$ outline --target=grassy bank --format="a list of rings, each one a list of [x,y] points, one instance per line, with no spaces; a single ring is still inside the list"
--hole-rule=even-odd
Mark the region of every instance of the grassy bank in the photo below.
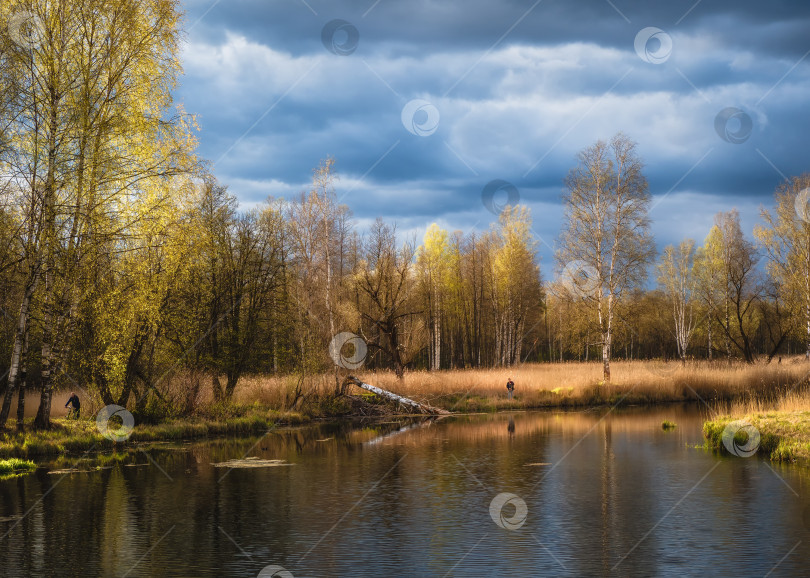
[[[810,461],[810,393],[788,393],[774,402],[754,400],[734,404],[715,419],[705,422],[703,432],[708,447],[729,453],[723,442],[723,432],[729,427],[727,437],[743,423],[751,424],[760,437],[756,452],[775,461]],[[737,435],[738,446],[747,441],[745,432]]]
[[[489,412],[511,409],[560,408],[623,404],[651,404],[702,400],[708,403],[747,403],[774,404],[784,392],[807,385],[809,365],[800,357],[781,364],[755,365],[721,362],[666,363],[654,361],[620,361],[611,363],[613,380],[608,386],[602,383],[601,363],[525,364],[517,368],[502,369],[408,372],[401,381],[391,372],[356,372],[357,377],[364,381],[427,404],[454,412]],[[353,386],[348,396],[335,396],[334,375],[315,375],[306,378],[255,376],[244,378],[237,388],[233,402],[226,405],[213,403],[210,391],[201,391],[190,416],[178,418],[136,416],[136,427],[126,443],[184,440],[229,435],[248,435],[263,432],[276,425],[297,424],[316,418],[386,415],[396,410],[375,395]],[[52,431],[19,433],[9,429],[0,433],[0,457],[23,458],[108,450],[122,446],[102,436],[96,427],[94,417],[100,408],[97,401],[88,400],[83,407],[84,420],[77,421],[55,420]],[[779,431],[798,428],[804,418],[795,416],[779,422]],[[505,384],[509,376],[516,382],[515,399],[507,400]],[[182,397],[184,390],[166,392],[167,397]],[[786,455],[788,445],[776,446],[778,455]],[[793,455],[800,453],[800,449],[789,446]],[[796,441],[785,433],[786,444]]]
[[[48,431],[26,431],[21,433],[8,431],[0,435],[0,458],[27,458],[112,450],[134,444],[161,441],[185,440],[232,435],[248,435],[259,434],[281,425],[294,425],[306,422],[307,418],[296,413],[267,411],[221,420],[210,420],[195,418],[171,421],[155,425],[142,424],[135,427],[126,441],[115,442],[101,435],[94,420],[53,420],[53,428]]]

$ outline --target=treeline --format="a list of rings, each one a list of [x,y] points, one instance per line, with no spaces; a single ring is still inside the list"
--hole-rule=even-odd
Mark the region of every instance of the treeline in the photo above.
[[[190,119],[172,104],[172,91],[180,71],[180,6],[177,0],[32,0],[0,4],[0,163],[2,167],[0,198],[0,310],[3,314],[2,343],[4,393],[0,426],[6,423],[13,395],[19,391],[18,424],[22,425],[24,390],[33,380],[42,392],[35,425],[49,428],[51,396],[55,385],[74,379],[105,393],[101,367],[118,363],[119,335],[130,332],[131,311],[142,301],[136,292],[149,290],[131,285],[141,272],[141,257],[166,236],[166,200],[181,186],[177,178],[197,171]],[[102,337],[95,329],[105,323],[111,331]],[[143,318],[136,317],[135,332]],[[159,270],[143,273],[158,276]]]
[[[807,353],[810,342],[809,320],[808,259],[810,251],[810,227],[796,216],[791,217],[795,193],[810,183],[810,178],[804,177],[780,188],[777,211],[784,215],[780,222],[767,211],[762,212],[766,225],[756,227],[752,241],[743,234],[737,210],[718,213],[708,235],[698,247],[693,239],[685,239],[676,246],[666,246],[650,267],[655,287],[648,290],[633,286],[622,298],[617,308],[613,340],[613,357],[624,359],[740,359],[750,362],[760,359],[769,362],[777,356]],[[598,319],[587,297],[571,291],[559,279],[547,287],[547,330],[539,360],[601,360],[603,342]],[[786,229],[802,235],[793,239],[782,237]],[[790,202],[791,213],[783,211]]]
[[[18,388],[44,385],[43,372],[56,370],[60,382],[84,387],[104,401],[146,412],[148,403],[160,403],[172,379],[181,377],[189,409],[202,388],[210,385],[217,400],[229,400],[242,375],[249,372],[320,373],[334,365],[328,344],[343,331],[361,336],[366,352],[355,361],[371,367],[391,368],[401,376],[406,367],[510,365],[520,361],[528,339],[539,334],[543,295],[527,210],[507,210],[491,233],[464,236],[430,228],[423,245],[398,237],[394,226],[379,220],[362,233],[353,226],[348,208],[336,201],[333,161],[327,160],[315,171],[311,190],[292,200],[271,200],[248,212],[239,212],[235,197],[213,180],[176,180],[169,194],[158,195],[150,205],[97,224],[82,259],[68,260],[51,285],[58,286],[60,308],[52,307],[44,283],[31,292],[19,359],[12,348],[4,347],[4,362],[29,369],[16,380]],[[7,207],[0,236],[5,251],[3,309],[20,308],[31,272],[22,237],[13,233],[25,230],[31,214]],[[9,316],[2,322],[7,345],[14,343],[16,320]],[[354,359],[356,352],[344,349],[333,354]],[[56,244],[60,252],[68,250],[69,237]],[[57,332],[48,326],[57,317],[60,324]],[[336,374],[335,388],[339,392],[342,379]]]
[[[582,151],[565,182],[565,216],[557,257],[563,273],[548,287],[546,349],[541,359],[602,359],[605,381],[610,381],[610,359],[616,356],[631,359],[741,358],[750,364],[762,356],[768,363],[779,354],[801,352],[810,357],[810,174],[788,180],[775,191],[775,211],[761,210],[762,225],[755,227],[753,241],[745,237],[737,210],[717,213],[714,225],[698,248],[693,239],[685,239],[676,246],[667,246],[657,257],[649,230],[650,197],[635,143],[620,132],[608,142],[600,141]],[[654,271],[657,288],[645,291],[645,280]]]
[[[142,414],[192,409],[201,390],[211,388],[216,400],[228,400],[245,372],[318,373],[335,366],[335,390],[341,385],[335,360],[347,355],[372,367],[391,367],[401,376],[406,367],[511,364],[520,360],[526,337],[533,335],[543,295],[526,210],[507,211],[499,226],[488,234],[464,236],[434,230],[424,248],[397,236],[394,225],[379,221],[362,234],[353,227],[348,209],[337,202],[332,160],[315,169],[312,189],[291,201],[271,200],[253,211],[239,211],[236,200],[195,158],[194,121],[171,101],[179,70],[181,5],[175,0],[32,0],[1,5],[0,66],[0,162],[4,174],[0,195],[0,351],[2,404],[0,428],[6,424],[14,398],[18,399],[17,424],[23,426],[25,390],[41,390],[35,427],[49,428],[53,388],[68,385],[106,403],[127,406]],[[364,351],[329,350],[342,331],[358,335]]]
[[[0,5],[0,17],[15,34],[0,35],[0,161],[4,175],[0,192],[0,427],[5,426],[14,397],[18,399],[17,426],[23,426],[25,390],[41,391],[35,427],[48,428],[54,386],[74,387],[105,403],[126,406],[143,416],[192,411],[203,391],[212,391],[216,401],[229,401],[244,374],[334,375],[334,392],[341,393],[343,375],[361,366],[394,370],[511,366],[520,362],[601,359],[609,381],[611,358],[743,358],[748,362],[810,347],[810,225],[806,206],[810,177],[795,178],[777,191],[775,212],[766,212],[752,242],[742,233],[737,212],[721,213],[701,246],[688,239],[656,256],[648,215],[650,197],[634,143],[621,134],[584,150],[565,181],[565,216],[556,256],[558,272],[543,283],[527,208],[507,207],[489,232],[463,234],[429,226],[423,239],[402,238],[394,224],[379,219],[366,230],[358,230],[347,207],[339,203],[334,162],[328,158],[313,172],[312,187],[293,200],[271,199],[247,212],[194,156],[193,120],[172,103],[172,91],[179,73],[179,3],[174,0],[35,0],[22,5]],[[658,288],[648,289],[650,272],[656,271]]]

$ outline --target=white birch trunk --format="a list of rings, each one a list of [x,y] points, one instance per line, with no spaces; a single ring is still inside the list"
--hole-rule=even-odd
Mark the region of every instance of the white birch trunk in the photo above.
[[[344,383],[353,384],[376,394],[400,405],[408,407],[421,413],[436,414],[450,414],[448,411],[425,404],[423,404],[372,385],[366,383],[353,376],[348,376]]]

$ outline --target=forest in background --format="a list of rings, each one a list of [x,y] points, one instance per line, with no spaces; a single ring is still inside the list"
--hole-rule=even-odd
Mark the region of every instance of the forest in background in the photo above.
[[[24,35],[0,35],[0,160],[4,175],[0,196],[0,386],[3,397],[0,428],[6,423],[13,400],[18,399],[18,424],[22,424],[24,390],[42,391],[36,427],[48,428],[54,387],[70,387],[108,403],[129,407],[141,415],[190,411],[201,390],[210,387],[217,402],[230,400],[242,377],[249,374],[334,375],[334,393],[342,394],[345,371],[359,367],[392,369],[400,377],[406,370],[507,367],[526,362],[602,360],[604,381],[610,381],[610,359],[741,359],[749,363],[810,349],[810,176],[795,177],[778,188],[773,210],[763,212],[762,225],[746,236],[736,210],[720,213],[706,238],[655,251],[648,214],[651,198],[636,145],[622,133],[584,149],[561,184],[565,211],[555,264],[540,266],[528,208],[506,207],[490,231],[462,234],[430,225],[423,239],[402,238],[394,223],[379,219],[364,231],[356,228],[349,208],[338,202],[339,179],[332,158],[314,169],[311,188],[292,200],[274,198],[247,212],[195,155],[194,120],[171,100],[180,72],[180,5],[176,0],[31,1]],[[346,331],[360,338],[348,350],[334,351],[335,337]],[[12,23],[19,7],[3,4],[0,19]],[[167,397],[179,387],[184,397]]]

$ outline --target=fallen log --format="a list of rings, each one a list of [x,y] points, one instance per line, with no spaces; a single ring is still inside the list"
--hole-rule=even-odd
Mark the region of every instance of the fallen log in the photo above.
[[[344,384],[351,384],[367,390],[402,406],[406,406],[419,413],[434,415],[449,415],[451,412],[438,408],[433,407],[427,404],[423,404],[372,385],[368,384],[353,376],[349,376],[344,380]]]

